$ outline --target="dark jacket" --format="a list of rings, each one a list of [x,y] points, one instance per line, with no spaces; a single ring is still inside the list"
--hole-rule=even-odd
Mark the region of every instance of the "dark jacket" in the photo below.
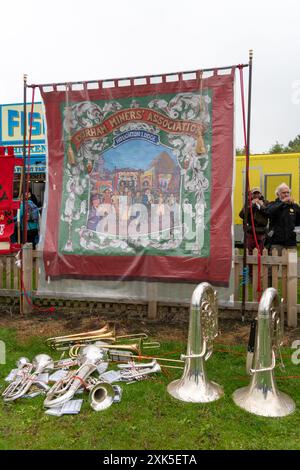
[[[263,211],[270,221],[269,230],[269,244],[272,245],[276,244],[284,246],[296,246],[296,234],[294,231],[295,226],[300,225],[300,208],[299,204],[282,202],[278,197],[275,201],[270,203]]]
[[[255,230],[256,234],[266,234],[267,230],[268,221],[268,217],[267,217],[262,209],[262,207],[258,208],[256,204],[252,204],[252,208]],[[247,231],[248,233],[252,233],[252,226],[250,209],[248,206],[248,212]],[[244,221],[245,207],[239,212],[239,217],[243,219]]]

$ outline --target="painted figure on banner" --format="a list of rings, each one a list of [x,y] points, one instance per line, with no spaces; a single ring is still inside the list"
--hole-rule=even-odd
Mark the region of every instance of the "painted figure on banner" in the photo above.
[[[98,210],[100,205],[100,195],[96,194],[91,197],[91,206],[87,223],[87,229],[95,231],[98,224],[100,220],[100,215]]]

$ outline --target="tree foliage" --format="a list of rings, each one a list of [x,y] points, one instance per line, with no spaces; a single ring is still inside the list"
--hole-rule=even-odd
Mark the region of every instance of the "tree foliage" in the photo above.
[[[236,156],[244,156],[246,152],[245,149],[245,147],[237,147],[236,150]]]
[[[289,141],[288,146],[285,146],[277,141],[276,142],[269,150],[269,153],[296,153],[300,152],[300,134],[293,139],[294,140]]]

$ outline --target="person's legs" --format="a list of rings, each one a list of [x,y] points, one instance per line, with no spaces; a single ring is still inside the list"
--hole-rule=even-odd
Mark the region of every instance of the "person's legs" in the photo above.
[[[37,243],[38,235],[38,230],[36,229],[32,229],[34,230],[28,230],[27,235],[27,241],[28,243],[32,243],[33,247],[34,250],[35,248]]]
[[[246,246],[247,250],[248,248],[249,255],[252,255],[253,251],[254,248],[256,247],[254,237],[252,233],[247,233]]]

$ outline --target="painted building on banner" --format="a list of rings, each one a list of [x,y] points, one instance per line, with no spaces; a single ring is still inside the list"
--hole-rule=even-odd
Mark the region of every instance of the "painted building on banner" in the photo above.
[[[45,187],[46,159],[46,153],[45,130],[42,106],[42,103],[34,103],[33,113],[31,117],[31,103],[28,103],[26,113],[27,129],[26,133],[27,137],[27,145],[28,143],[30,121],[32,117],[32,131],[30,151],[30,186],[32,191],[36,196],[40,204],[43,204],[43,199]],[[12,104],[0,104],[0,146],[14,146],[15,157],[23,158],[24,107],[23,103],[16,103]],[[15,182],[14,186],[15,194],[18,193],[20,183],[21,167],[16,167],[15,172]]]

